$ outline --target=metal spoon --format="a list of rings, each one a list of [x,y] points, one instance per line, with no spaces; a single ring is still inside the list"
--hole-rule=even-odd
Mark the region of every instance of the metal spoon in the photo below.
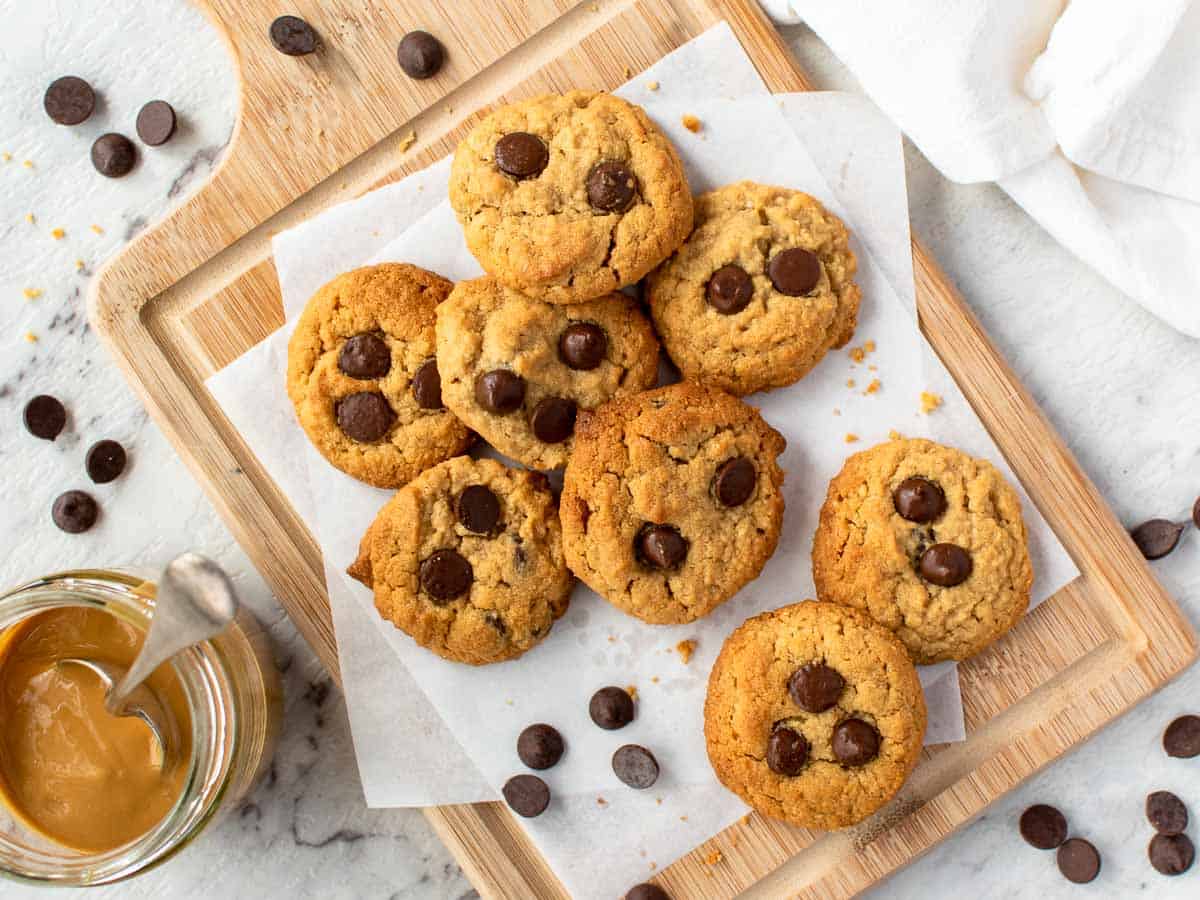
[[[134,716],[146,723],[155,739],[161,768],[168,768],[174,761],[180,746],[178,727],[173,716],[167,712],[158,698],[143,682],[162,664],[185,648],[217,635],[232,622],[237,610],[237,601],[231,580],[217,564],[201,555],[189,552],[177,557],[166,566],[158,585],[151,624],[139,654],[127,671],[107,663],[81,658],[64,658],[58,663],[79,665],[95,673],[105,688],[105,708],[111,714],[119,717]]]

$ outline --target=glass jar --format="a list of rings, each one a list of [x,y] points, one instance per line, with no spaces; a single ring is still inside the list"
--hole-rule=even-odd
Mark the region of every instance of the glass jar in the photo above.
[[[173,856],[221,814],[237,807],[270,763],[282,713],[281,686],[264,630],[250,613],[242,609],[234,623],[217,637],[182,651],[170,662],[183,689],[192,725],[191,753],[180,797],[164,819],[146,834],[116,849],[97,853],[82,852],[59,845],[24,824],[0,803],[0,873],[19,879],[52,884],[81,886],[112,883],[146,870]],[[50,575],[0,596],[0,635],[32,615],[63,606],[83,606],[102,610],[145,632],[149,625],[155,601],[153,580],[129,571],[83,570]]]

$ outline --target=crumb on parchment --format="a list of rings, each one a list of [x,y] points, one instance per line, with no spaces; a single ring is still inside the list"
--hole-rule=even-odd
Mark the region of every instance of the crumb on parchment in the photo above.
[[[889,431],[889,439],[894,441],[902,439],[903,435],[898,431],[894,429]]]
[[[650,680],[654,684],[658,684],[660,680],[658,676],[652,676]]]
[[[596,801],[598,806],[602,808],[608,806],[608,801],[602,796],[597,796]]]
[[[881,383],[880,379],[876,378],[869,383],[864,391],[864,395],[871,395],[877,393],[881,387]]]
[[[29,343],[36,343],[38,339],[37,335],[30,331],[27,331],[24,336],[24,340]]]
[[[866,353],[862,347],[853,347],[848,351],[848,355],[853,362],[860,363],[864,361]]]
[[[928,392],[922,391],[920,397],[921,412],[924,414],[929,414],[938,408],[943,404],[943,399],[940,395]]]
[[[5,162],[10,162],[13,158],[12,153],[5,151],[0,154],[0,158]]]
[[[36,224],[36,217],[32,212],[28,212],[25,217],[25,221],[30,224]]]
[[[654,80],[647,83],[646,87],[649,91],[653,92],[658,90],[660,86],[658,81]]]
[[[29,159],[25,159],[22,163],[23,167],[29,169],[33,169],[34,165],[33,161]]]
[[[687,822],[688,820],[688,816],[686,815],[680,815],[678,819],[682,822]]]
[[[851,378],[846,380],[846,384],[847,388],[853,389],[857,383],[855,379]]]
[[[85,267],[85,261],[82,259],[77,259],[75,262],[75,267],[76,271],[82,271]]]
[[[698,133],[703,127],[700,119],[691,114],[684,114],[681,119],[681,123],[685,128],[694,133]]]
[[[60,228],[55,228],[50,231],[51,237],[55,240],[60,240],[64,238],[66,233],[64,229]]]
[[[847,433],[844,438],[844,443],[849,444],[854,443],[859,441],[859,435],[852,433]]]
[[[29,287],[23,290],[23,296],[28,300],[34,300],[42,296],[43,292],[41,289]]]
[[[681,641],[676,645],[675,650],[679,655],[683,664],[685,665],[689,664],[695,650],[697,643],[696,639],[686,639]]]
[[[636,685],[631,684],[626,687],[626,691],[629,695],[635,702],[638,698],[638,690]]]
[[[99,235],[104,233],[104,229],[97,224],[93,224],[89,227],[94,233]]]

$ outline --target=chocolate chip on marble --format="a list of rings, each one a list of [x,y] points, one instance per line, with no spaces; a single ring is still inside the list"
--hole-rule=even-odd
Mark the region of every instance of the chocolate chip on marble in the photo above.
[[[391,351],[385,340],[376,333],[360,333],[349,338],[343,345],[338,357],[338,367],[341,372],[354,379],[367,380],[382,378],[390,371],[392,363]]]
[[[467,592],[473,583],[473,571],[469,562],[457,552],[451,549],[436,550],[420,564],[419,571],[420,582],[425,591],[431,595],[437,605],[442,605]]]
[[[479,406],[491,413],[502,415],[510,413],[521,407],[525,397],[526,383],[522,377],[506,369],[494,369],[479,376],[475,381],[474,390],[475,399]]]
[[[1177,545],[1184,528],[1184,523],[1177,523],[1166,519],[1156,518],[1142,523],[1130,531],[1130,535],[1140,551],[1147,560],[1156,560],[1169,554]]]
[[[952,587],[962,583],[970,576],[974,565],[968,552],[954,543],[936,543],[921,554],[918,567],[921,576],[931,583],[944,587]]]
[[[174,109],[168,102],[161,100],[152,100],[141,107],[136,119],[135,128],[138,137],[149,146],[162,146],[175,134],[177,119]]]
[[[1148,857],[1154,869],[1163,875],[1174,876],[1185,872],[1194,864],[1195,848],[1190,838],[1184,834],[1157,834],[1151,840],[1148,849]]]
[[[433,77],[442,67],[445,57],[444,47],[433,35],[421,30],[415,30],[405,34],[398,45],[397,56],[400,67],[410,77],[421,80]]]
[[[1101,868],[1101,861],[1099,853],[1091,843],[1081,838],[1072,838],[1062,844],[1057,850],[1057,865],[1064,877],[1073,883],[1082,884],[1090,882],[1096,878]]]
[[[538,723],[525,728],[518,737],[517,746],[518,756],[525,765],[536,770],[545,770],[557,764],[563,755],[565,747],[563,739],[558,730],[546,723]]]
[[[685,561],[689,547],[688,541],[682,537],[677,529],[669,525],[654,524],[645,526],[639,533],[635,541],[638,556],[648,566],[659,569],[673,569],[678,567]]]
[[[88,119],[95,109],[96,98],[93,90],[89,83],[83,79],[75,76],[63,76],[52,82],[45,91],[43,103],[46,114],[57,124],[71,126],[79,124]]]
[[[97,484],[105,484],[113,481],[123,473],[127,462],[127,453],[121,444],[114,440],[106,439],[95,443],[89,449],[85,458],[86,471],[93,482]]]
[[[713,481],[713,494],[721,505],[732,508],[744,504],[753,495],[757,482],[757,472],[753,463],[747,458],[740,456],[726,461],[718,468]]]
[[[421,409],[432,410],[444,409],[444,405],[442,399],[440,374],[435,359],[430,359],[421,364],[414,374],[412,382],[412,391],[417,404]]]
[[[649,788],[657,781],[660,771],[657,761],[652,753],[645,747],[633,744],[627,744],[617,749],[612,756],[612,768],[617,777],[628,786],[641,790]]]
[[[67,415],[65,407],[57,398],[50,395],[39,395],[32,398],[26,405],[23,412],[23,420],[26,428],[33,436],[49,441],[54,441],[64,429]]]
[[[60,495],[54,502],[52,508],[52,519],[57,527],[64,532],[75,534],[86,532],[96,523],[99,515],[99,508],[95,500],[85,492],[72,490]]]
[[[496,143],[494,150],[494,157],[498,168],[503,172],[519,180],[534,177],[547,167],[549,160],[549,152],[544,142],[535,135],[525,132],[512,132],[501,137]]]
[[[1036,804],[1024,810],[1019,821],[1019,831],[1024,840],[1035,848],[1045,850],[1058,848],[1066,839],[1068,834],[1068,825],[1065,816],[1055,807],[1045,804]]]
[[[1200,755],[1200,717],[1193,715],[1184,715],[1171,722],[1164,731],[1162,742],[1165,751],[1169,756],[1177,758],[1192,758]]]
[[[571,369],[585,371],[596,369],[606,356],[608,341],[604,329],[594,323],[584,322],[574,322],[566,327],[560,336],[558,347],[560,359]]]
[[[595,724],[604,730],[617,730],[629,724],[635,717],[635,704],[628,692],[620,687],[610,686],[599,689],[594,693],[589,702],[589,715]]]
[[[313,53],[317,48],[319,41],[316,31],[308,22],[296,16],[285,15],[274,19],[269,28],[269,36],[272,43],[279,52],[291,56],[303,56]]]
[[[945,495],[940,486],[926,478],[916,476],[904,479],[893,492],[892,498],[894,507],[899,515],[906,520],[919,523],[929,523],[940,517],[947,507]]]
[[[812,713],[820,713],[832,708],[837,702],[845,688],[845,680],[838,671],[822,662],[814,662],[802,666],[793,673],[788,682],[788,691],[793,700],[800,708]]]
[[[670,895],[659,886],[649,883],[641,883],[630,889],[626,894],[624,900],[671,900]]]
[[[810,293],[818,284],[820,277],[820,262],[815,254],[803,248],[791,248],[775,254],[768,263],[767,273],[777,292],[790,296],[802,296]]]
[[[769,768],[775,773],[790,777],[800,774],[807,762],[810,750],[808,742],[801,734],[789,727],[780,725],[774,728],[768,740],[766,759]]]
[[[1152,793],[1147,796],[1145,807],[1146,815],[1150,823],[1159,833],[1169,835],[1182,833],[1186,829],[1189,818],[1187,808],[1181,799],[1172,792],[1161,790]]]
[[[499,521],[501,511],[499,499],[494,492],[484,485],[477,484],[466,487],[458,496],[455,508],[458,520],[467,529],[478,534],[491,534],[495,529]]]
[[[385,436],[397,418],[395,413],[384,396],[377,392],[361,392],[344,397],[335,404],[335,416],[340,429],[353,440],[362,443],[372,443],[379,440]]]
[[[878,754],[880,743],[880,736],[875,727],[858,718],[850,718],[838,724],[834,729],[832,739],[832,752],[841,764],[848,766],[862,766],[874,760]]]
[[[573,434],[578,412],[576,401],[565,398],[549,397],[538,402],[530,416],[530,423],[534,436],[544,443],[554,444],[563,442]]]
[[[137,161],[137,151],[135,146],[126,136],[115,133],[106,133],[97,138],[91,149],[91,161],[98,172],[106,177],[117,178],[127,175],[134,167]]]
[[[725,315],[731,315],[741,311],[748,305],[753,297],[753,283],[748,273],[738,265],[724,265],[712,275],[706,287],[706,301],[718,312]]]
[[[637,195],[638,187],[637,178],[625,164],[617,161],[602,161],[593,166],[586,178],[586,186],[589,202],[592,207],[603,212],[625,212],[631,207]]]
[[[501,789],[506,802],[513,811],[525,818],[533,818],[545,811],[550,801],[550,791],[545,782],[535,775],[522,774],[510,778]]]

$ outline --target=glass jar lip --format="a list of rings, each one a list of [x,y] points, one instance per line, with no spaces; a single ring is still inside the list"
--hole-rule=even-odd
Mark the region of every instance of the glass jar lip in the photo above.
[[[217,810],[229,780],[229,748],[236,739],[237,721],[233,705],[227,701],[228,668],[220,649],[209,641],[180,652],[170,662],[180,681],[191,718],[192,746],[180,796],[165,817],[151,830],[125,845],[95,854],[63,847],[63,855],[46,856],[53,863],[38,870],[31,867],[15,868],[8,857],[11,848],[0,834],[0,874],[31,882],[88,885],[112,883],[133,876],[170,858],[200,832]],[[144,631],[149,627],[154,597],[137,591],[141,586],[154,583],[154,578],[132,570],[82,569],[51,574],[19,586],[0,595],[0,632],[36,613],[69,605],[101,609]]]

